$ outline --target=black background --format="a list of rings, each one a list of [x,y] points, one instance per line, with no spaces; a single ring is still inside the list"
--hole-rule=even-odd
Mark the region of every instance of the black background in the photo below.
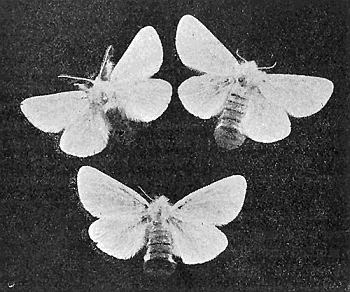
[[[347,20],[349,8],[344,1],[257,1],[209,1],[97,1],[78,0],[74,1],[1,1],[1,130],[2,148],[1,175],[1,259],[0,290],[5,291],[262,291],[345,291],[349,283],[348,250],[349,136],[348,29]],[[93,166],[136,190],[139,185],[150,195],[164,194],[174,203],[196,189],[232,174],[244,175],[248,183],[245,204],[240,214],[233,222],[222,228],[229,240],[228,248],[215,259],[205,264],[192,266],[179,264],[175,273],[166,280],[149,279],[142,271],[144,250],[128,261],[112,259],[96,249],[87,234],[87,228],[95,219],[84,210],[79,201],[76,186],[76,172],[83,165]],[[325,77],[333,81],[335,86],[333,95],[324,109],[309,118],[292,119],[292,133],[288,138],[273,144],[256,143],[248,139],[240,149],[226,152],[219,149],[213,139],[214,120],[204,121],[196,118],[185,111],[176,94],[177,87],[193,73],[181,64],[175,50],[174,39],[178,21],[185,14],[195,15],[233,53],[238,48],[243,58],[256,61],[259,66],[270,66],[276,61],[277,65],[270,73],[299,74]],[[19,103],[28,97],[70,90],[73,86],[56,77],[61,73],[84,77],[97,73],[105,50],[110,43],[115,47],[115,59],[119,59],[139,29],[149,24],[159,33],[164,49],[164,62],[157,76],[173,84],[174,92],[169,108],[160,118],[140,130],[131,143],[119,143],[117,135],[111,138],[107,148],[98,155],[84,159],[68,156],[58,149],[60,135],[46,134],[33,127],[20,112]]]

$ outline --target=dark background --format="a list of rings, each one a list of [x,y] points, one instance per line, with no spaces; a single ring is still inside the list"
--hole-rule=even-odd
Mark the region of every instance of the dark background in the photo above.
[[[349,103],[348,28],[349,8],[345,1],[260,1],[256,0],[224,1],[97,1],[78,0],[74,1],[1,1],[1,139],[1,256],[0,291],[293,291],[349,291],[348,247],[349,207]],[[228,248],[215,259],[205,264],[192,266],[179,264],[175,273],[167,280],[152,280],[142,272],[144,250],[128,261],[112,259],[96,249],[87,234],[87,229],[94,220],[81,206],[76,189],[76,173],[82,165],[93,166],[136,190],[138,185],[151,195],[164,194],[174,203],[194,190],[232,174],[244,175],[248,183],[245,203],[241,213],[233,222],[222,228],[229,240]],[[257,143],[247,139],[240,149],[226,152],[219,149],[213,139],[214,120],[203,121],[185,112],[175,91],[183,81],[194,74],[181,64],[175,50],[174,39],[178,21],[185,14],[193,14],[233,53],[238,48],[244,58],[255,61],[261,66],[278,65],[269,72],[320,76],[333,80],[335,87],[333,95],[323,110],[311,117],[300,119],[292,119],[292,134],[282,141],[270,144]],[[175,90],[169,107],[162,117],[139,130],[128,143],[123,143],[122,131],[111,138],[107,148],[98,155],[84,159],[66,155],[58,149],[60,135],[46,134],[30,125],[20,111],[19,105],[25,98],[69,90],[74,87],[56,76],[62,73],[84,77],[97,73],[105,50],[110,43],[115,47],[115,59],[119,59],[139,29],[149,24],[159,33],[164,49],[164,62],[157,76],[170,82]]]

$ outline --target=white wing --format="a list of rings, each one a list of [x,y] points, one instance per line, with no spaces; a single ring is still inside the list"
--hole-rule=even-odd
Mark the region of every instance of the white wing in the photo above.
[[[227,224],[235,218],[239,213],[243,205],[247,186],[245,178],[239,175],[234,175],[220,180],[202,188],[190,194],[173,205],[171,211],[172,216],[181,221],[186,222],[196,222],[200,224],[221,225]]]
[[[149,122],[158,118],[166,110],[171,99],[172,91],[171,85],[166,81],[159,79],[148,79],[148,80],[132,83],[123,83],[116,91],[116,98],[109,103],[109,108],[113,108],[118,107],[124,110],[126,116],[130,119],[138,121]]]
[[[68,154],[80,157],[85,157],[94,155],[102,151],[107,145],[109,136],[109,132],[111,127],[102,109],[94,109],[87,107],[84,113],[77,114],[76,119],[68,125],[62,135],[60,142],[60,147],[62,151]]]
[[[238,61],[234,57],[216,37],[199,21],[194,17],[190,15],[185,15],[180,20],[177,29],[175,42],[177,51],[182,62],[187,66],[193,69],[218,75],[232,75],[235,69],[238,65]]]
[[[333,91],[333,83],[329,80],[324,78],[298,75],[276,74],[266,74],[265,81],[259,84],[259,88],[265,97],[275,104],[283,108],[291,115],[295,117],[304,117],[312,115],[322,109],[328,101]]]
[[[95,217],[112,218],[124,218],[129,216],[139,218],[141,213],[149,206],[148,202],[132,189],[94,168],[87,166],[80,167],[77,177],[77,181],[79,196],[84,207],[88,211]]]
[[[203,74],[205,75],[191,77],[183,82],[180,86],[178,90],[179,97],[183,105],[189,112],[198,117],[204,119],[208,119],[220,113],[224,103],[230,90],[230,84],[235,81],[229,79],[229,77],[217,76],[209,74]]]
[[[135,255],[145,244],[145,237],[146,225],[139,220],[131,221],[133,220],[127,220],[129,221],[115,219],[111,220],[103,218],[93,222],[89,229],[89,235],[92,240],[97,243],[98,248],[109,255],[121,259],[128,259]]]
[[[184,198],[178,202],[172,207],[171,212],[170,229],[172,233],[174,241],[174,254],[182,258],[183,262],[187,264],[194,264],[206,262],[214,258],[226,248],[227,244],[227,239],[225,235],[214,226],[217,225],[223,225],[233,220],[239,213],[243,205],[247,185],[244,177],[236,175],[221,180],[194,192]]]
[[[152,26],[148,26],[141,29],[134,38],[124,54],[116,65],[111,75],[111,82],[129,82],[138,81],[149,78],[158,71],[163,61],[163,55],[162,44],[156,31]]]
[[[84,108],[88,101],[83,97],[86,97],[86,93],[82,91],[69,91],[71,92],[66,92],[28,98],[23,101],[21,105],[21,109],[23,113],[32,125],[45,132],[57,133],[61,131],[74,120],[81,109]]]
[[[200,264],[211,260],[217,256],[226,249],[228,242],[226,236],[218,229],[212,225],[208,225],[194,224],[189,222],[175,221],[174,219],[170,221],[169,228],[173,238],[173,254],[182,258],[183,262],[186,264]]]
[[[79,196],[84,208],[94,216],[101,218],[93,223],[89,229],[89,234],[92,240],[98,243],[97,245],[103,252],[120,259],[127,259],[134,255],[144,244],[146,225],[142,221],[142,217],[148,206],[147,201],[134,191],[123,184],[95,169],[87,166],[82,166],[78,172],[77,181]]]
[[[112,85],[115,83],[115,98],[109,102],[109,108],[117,107],[123,110],[128,118],[137,121],[149,122],[158,118],[166,109],[171,99],[172,91],[172,87],[168,82],[158,79],[148,79],[158,71],[163,61],[163,54],[162,45],[158,35],[153,27],[148,26],[140,30],[131,43],[122,57],[114,68],[110,78]]]
[[[258,142],[269,143],[281,140],[288,136],[291,131],[291,126],[289,118],[285,110],[262,96],[257,90],[254,89],[250,91],[250,97],[251,101],[249,104],[247,112],[240,125],[241,129],[241,132],[253,140]]]

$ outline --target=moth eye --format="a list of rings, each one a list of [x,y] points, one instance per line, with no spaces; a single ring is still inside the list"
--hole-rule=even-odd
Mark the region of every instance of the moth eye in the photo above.
[[[145,223],[148,222],[146,223],[151,222],[150,217],[146,215],[145,215],[143,216],[142,217],[141,222],[144,223]]]
[[[239,83],[244,83],[245,79],[244,77],[239,77],[238,80]]]
[[[247,80],[245,76],[240,76],[242,77],[238,77],[238,79],[237,79],[239,84],[241,84],[239,85],[243,87],[247,86]]]

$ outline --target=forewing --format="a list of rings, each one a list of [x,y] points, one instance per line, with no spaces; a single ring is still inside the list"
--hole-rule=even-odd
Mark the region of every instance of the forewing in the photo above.
[[[247,112],[240,125],[241,132],[253,140],[258,142],[269,143],[275,142],[285,138],[291,133],[291,126],[289,118],[285,110],[281,107],[269,101],[268,99],[261,95],[261,93],[254,89],[250,93],[250,101]]]
[[[173,238],[173,251],[174,255],[181,257],[185,264],[200,264],[209,261],[213,259],[226,249],[228,242],[226,236],[218,229],[214,226],[210,225],[194,224],[195,223],[172,220],[169,227]]]
[[[149,78],[157,72],[158,72],[163,60],[163,51],[161,42],[155,28],[148,26],[141,29],[134,38],[124,54],[115,67],[111,75],[111,82],[131,82]]]
[[[41,96],[37,96],[25,99],[21,104],[21,109],[23,113],[29,121],[29,122],[42,131],[47,132],[57,133],[63,130],[71,121],[75,120],[76,115],[79,115],[87,102],[86,98],[86,93],[82,91],[68,91],[70,92],[65,92]]]
[[[148,202],[136,192],[130,188],[94,168],[88,166],[84,166],[79,169],[77,177],[78,192],[81,201],[85,209],[93,215],[93,216],[106,219],[117,219],[120,221],[125,220],[125,218],[129,218],[129,222],[138,222],[148,206]]]
[[[230,86],[233,81],[229,77],[217,76],[209,74],[203,74],[205,75],[191,77],[183,82],[180,86],[178,90],[179,97],[184,107],[192,114],[203,119],[208,119],[220,113],[226,100],[230,90]]]
[[[265,97],[275,104],[283,108],[291,115],[295,117],[304,117],[309,116],[321,110],[328,101],[333,91],[334,85],[330,80],[323,78],[299,75],[277,74],[266,74],[265,80],[259,86],[259,88]]]
[[[92,240],[97,243],[98,248],[109,255],[121,259],[128,259],[135,255],[145,244],[145,236],[146,224],[135,218],[137,220],[119,220],[115,218],[112,220],[103,218],[93,222],[89,229],[89,235]]]
[[[238,215],[242,208],[244,201],[247,186],[245,178],[239,175],[234,175],[220,180],[202,188],[190,194],[173,205],[171,211],[172,216],[178,220],[185,223],[194,222],[201,224],[223,225],[230,222]]]
[[[73,156],[84,157],[95,155],[103,150],[107,145],[109,136],[110,126],[108,121],[103,111],[97,107],[95,108],[87,108],[84,113],[78,115],[74,121],[64,131],[60,141],[60,147],[62,151]]]
[[[199,21],[194,17],[190,15],[185,15],[180,20],[177,29],[175,42],[177,51],[182,62],[187,66],[193,69],[208,73],[226,76],[232,74],[238,65],[237,61],[234,57],[218,39]]]
[[[159,79],[148,79],[143,81],[128,83],[123,83],[116,91],[115,98],[109,104],[109,108],[119,107],[129,119],[138,121],[149,122],[158,118],[166,110],[171,99],[172,91],[172,86],[166,81]]]

